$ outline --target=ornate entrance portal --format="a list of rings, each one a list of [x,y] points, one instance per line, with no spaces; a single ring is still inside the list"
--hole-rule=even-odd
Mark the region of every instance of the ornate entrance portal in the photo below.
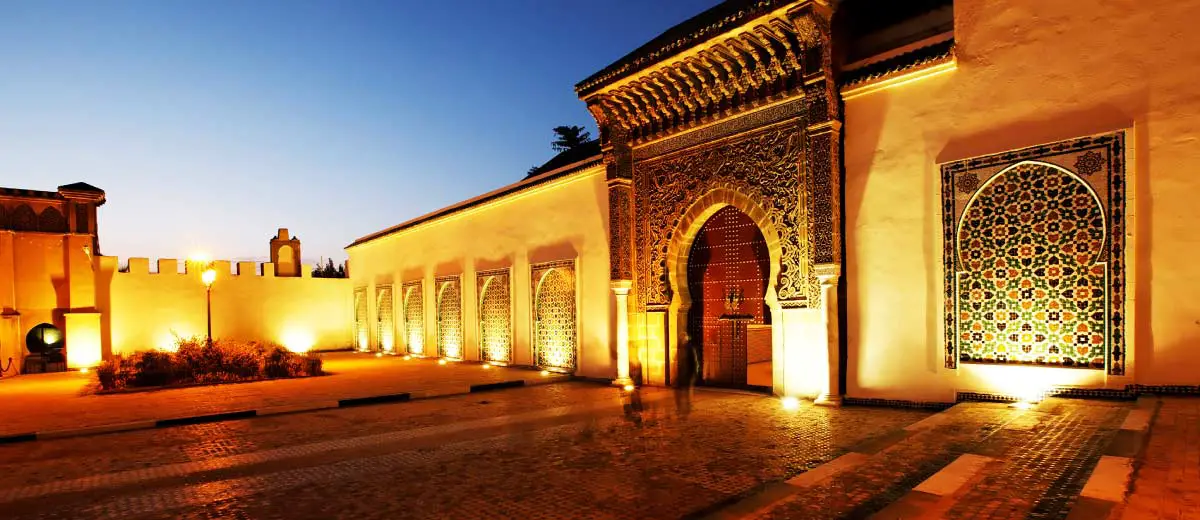
[[[610,282],[616,315],[615,355],[617,380],[633,379],[652,384],[689,384],[696,373],[695,360],[706,357],[699,374],[708,382],[747,385],[747,350],[771,367],[761,380],[778,395],[811,396],[828,405],[840,402],[840,315],[836,298],[842,263],[841,106],[830,33],[835,3],[825,0],[768,0],[723,3],[689,20],[576,85],[600,131],[608,191]],[[703,260],[690,247],[696,239],[704,246],[727,218],[750,224],[765,245],[743,251],[754,272],[723,273],[722,261]],[[742,300],[723,306],[730,280],[737,280]],[[721,326],[728,328],[729,348],[721,347]],[[700,228],[711,219],[714,230]]]
[[[689,252],[687,268],[687,283],[692,302],[688,312],[688,334],[691,345],[690,353],[697,358],[686,365],[697,372],[699,382],[716,385],[741,386],[752,384],[747,375],[750,364],[749,326],[769,324],[770,313],[765,300],[769,270],[769,255],[763,234],[749,217],[734,207],[726,206],[708,219],[695,238]],[[766,354],[755,352],[755,373],[767,373],[765,381],[769,387],[770,356],[768,339]],[[763,380],[756,378],[754,383],[761,384]]]

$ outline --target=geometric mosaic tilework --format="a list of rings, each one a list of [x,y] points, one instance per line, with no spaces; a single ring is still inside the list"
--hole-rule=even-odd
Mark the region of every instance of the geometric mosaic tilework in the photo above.
[[[458,276],[438,278],[435,284],[438,288],[437,309],[437,330],[438,340],[437,344],[439,356],[451,359],[463,359],[463,334],[461,304],[461,284]]]
[[[510,363],[512,350],[510,278],[508,269],[477,273],[477,286],[480,293],[479,300],[479,320],[481,360],[487,362]]]
[[[407,352],[413,355],[420,356],[424,355],[424,347],[425,331],[423,305],[423,283],[419,281],[404,283],[403,288],[404,298],[403,302],[404,326]]]
[[[1000,156],[954,163],[943,168],[943,194],[946,213],[947,339],[946,366],[952,368],[958,363],[1012,363],[1100,369],[1108,368],[1111,374],[1124,373],[1123,310],[1124,290],[1123,267],[1124,189],[1121,133],[1028,149]]]
[[[535,355],[536,364],[543,369],[561,372],[574,372],[576,368],[577,337],[575,268],[573,260],[534,265],[530,267],[533,287],[533,300]]]

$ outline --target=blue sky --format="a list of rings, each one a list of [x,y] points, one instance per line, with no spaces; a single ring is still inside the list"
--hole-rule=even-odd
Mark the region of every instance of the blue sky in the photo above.
[[[552,157],[550,128],[564,123],[594,125],[572,85],[677,23],[719,2],[715,0],[518,0],[266,1],[187,0],[103,1],[7,0],[0,2],[0,186],[47,190],[79,180],[107,190],[108,203],[100,209],[101,251],[115,256],[178,257],[202,250],[218,258],[264,257],[276,227],[287,227],[302,239],[304,256],[344,258],[343,247],[357,237],[520,179],[528,168]]]

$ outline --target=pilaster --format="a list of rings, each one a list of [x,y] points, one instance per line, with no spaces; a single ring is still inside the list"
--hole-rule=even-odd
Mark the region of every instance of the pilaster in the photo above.
[[[614,294],[616,306],[616,335],[617,377],[613,384],[620,386],[632,385],[633,381],[630,376],[630,326],[628,304],[628,299],[632,283],[628,280],[611,281],[611,288]]]
[[[840,406],[842,402],[840,386],[841,375],[840,364],[841,359],[840,336],[839,307],[837,299],[838,287],[841,271],[841,264],[822,264],[815,266],[815,272],[820,284],[822,304],[821,308],[824,325],[824,340],[826,349],[827,379],[822,386],[823,390],[817,398],[815,404],[831,406]]]

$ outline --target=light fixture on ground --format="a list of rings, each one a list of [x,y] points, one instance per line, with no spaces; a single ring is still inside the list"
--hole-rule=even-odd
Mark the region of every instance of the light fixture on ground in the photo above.
[[[542,370],[541,373],[542,376],[549,376],[550,374],[551,373],[547,370]]]
[[[412,358],[412,356],[410,355],[404,355],[403,358],[405,360],[411,360]]]
[[[795,410],[799,409],[800,405],[799,401],[796,397],[789,396],[781,398],[781,405],[784,410]]]
[[[631,384],[627,384],[623,386],[623,390],[627,392],[631,392],[635,390],[635,386]]]
[[[486,370],[491,368],[491,365],[487,363],[483,363],[482,366],[482,368]]]
[[[438,362],[439,365],[446,365],[447,363],[448,362],[444,359],[439,359]]]

